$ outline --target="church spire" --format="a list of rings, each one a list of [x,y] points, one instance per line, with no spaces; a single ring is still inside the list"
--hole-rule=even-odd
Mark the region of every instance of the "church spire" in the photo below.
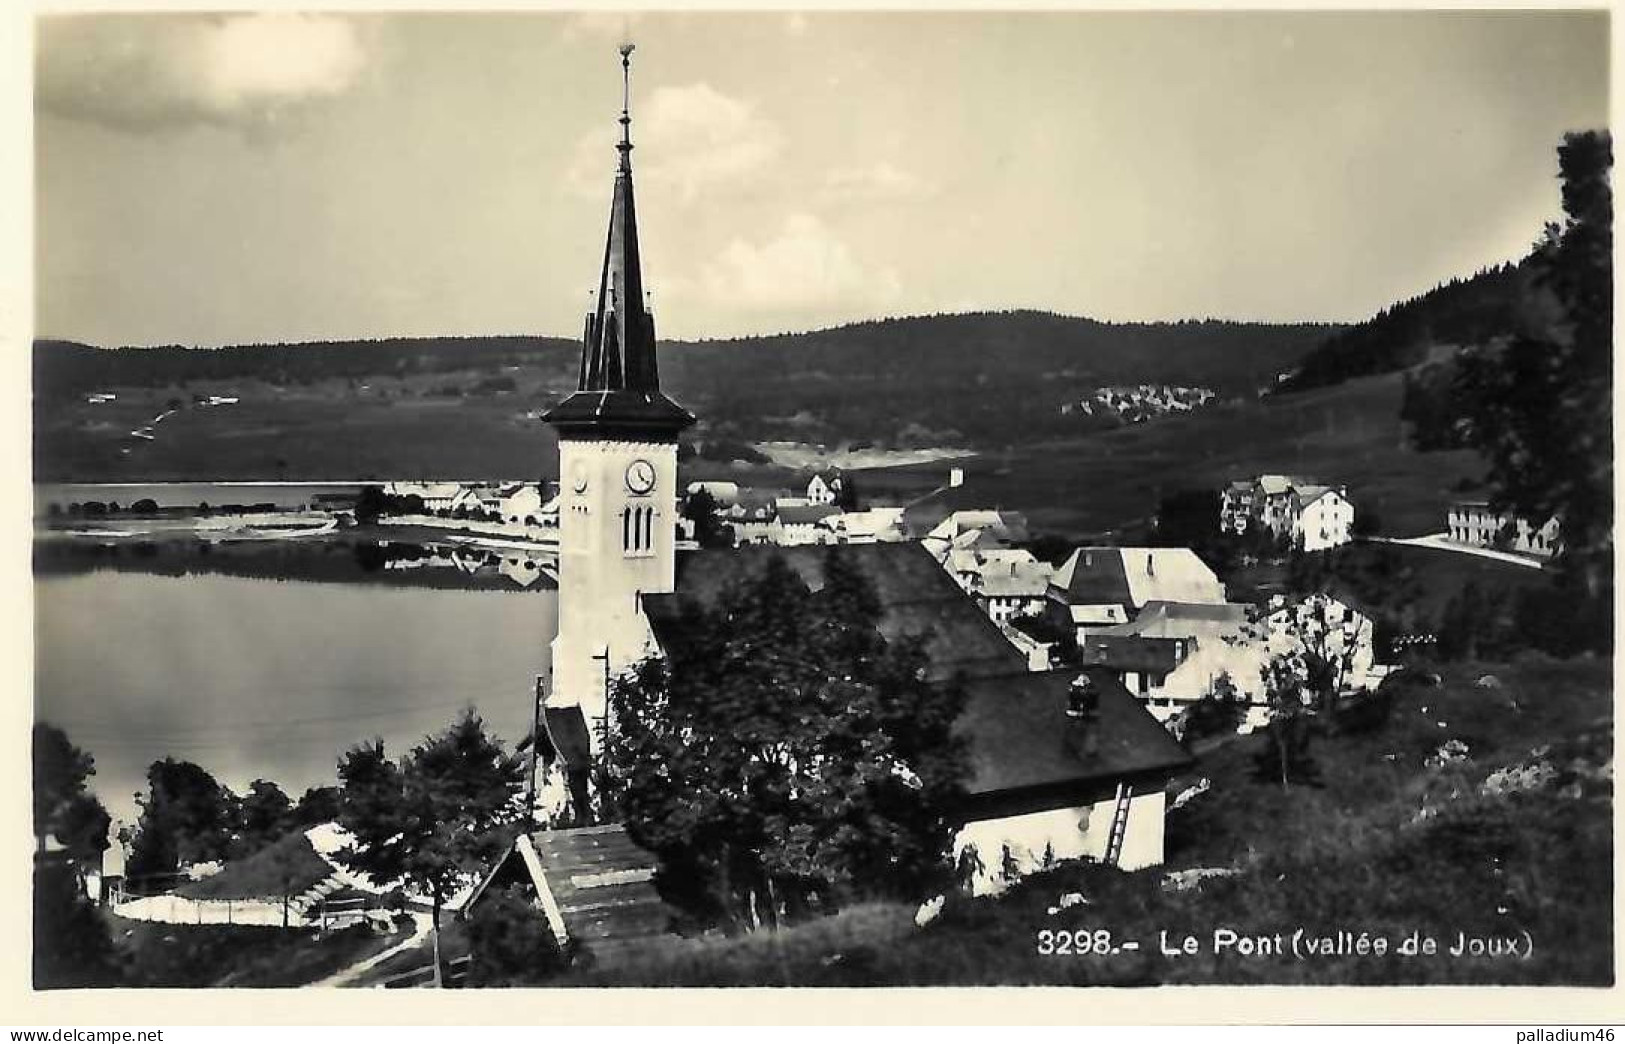
[[[546,419],[563,433],[592,434],[629,428],[648,434],[675,433],[693,422],[693,418],[660,392],[653,317],[647,309],[642,279],[631,163],[630,61],[633,45],[627,42],[619,47],[623,74],[623,106],[619,120],[621,128],[609,226],[596,303],[586,322],[577,391],[547,415]]]

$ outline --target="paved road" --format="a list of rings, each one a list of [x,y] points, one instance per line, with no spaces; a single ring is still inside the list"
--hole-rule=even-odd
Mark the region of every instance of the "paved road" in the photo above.
[[[1384,543],[1429,548],[1476,556],[1539,570],[1544,565],[1540,560],[1527,556],[1491,549],[1464,545],[1449,540],[1446,534],[1441,533],[1413,538],[1365,537],[1368,542]]]
[[[342,987],[350,984],[375,967],[398,954],[423,943],[432,929],[432,917],[428,914],[413,911],[410,915],[413,919],[415,928],[413,934],[403,941],[314,984],[319,987]]]

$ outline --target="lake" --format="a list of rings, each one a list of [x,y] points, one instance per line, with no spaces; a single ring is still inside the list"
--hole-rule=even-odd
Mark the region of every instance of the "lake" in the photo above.
[[[246,546],[190,544],[143,548],[41,543],[35,554],[35,712],[96,758],[93,787],[117,823],[134,822],[148,764],[167,755],[196,762],[240,795],[256,777],[275,781],[295,801],[307,787],[334,783],[337,758],[349,746],[378,735],[394,757],[472,704],[510,747],[529,730],[534,677],[548,668],[549,643],[556,632],[556,590],[521,557],[458,549],[295,542]],[[108,854],[108,871],[117,872],[123,861],[116,843]]]

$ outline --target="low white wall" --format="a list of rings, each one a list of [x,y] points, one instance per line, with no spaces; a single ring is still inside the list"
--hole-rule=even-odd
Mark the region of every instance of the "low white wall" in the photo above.
[[[160,895],[129,900],[113,906],[114,915],[134,920],[180,924],[231,924],[281,927],[283,923],[283,906],[280,901],[250,900],[196,900],[174,895]],[[305,923],[296,910],[288,909],[288,927],[304,927]]]
[[[1104,859],[1116,803],[1114,796],[1091,805],[1047,810],[997,819],[981,820],[964,825],[953,840],[956,866],[965,850],[973,848],[981,866],[971,880],[973,895],[997,894],[1021,877],[1044,868],[1046,851],[1056,862],[1081,858]],[[1132,797],[1119,867],[1127,871],[1160,864],[1163,860],[1165,794],[1159,789]],[[1004,850],[1008,849],[1014,863],[1014,880],[1004,874]]]

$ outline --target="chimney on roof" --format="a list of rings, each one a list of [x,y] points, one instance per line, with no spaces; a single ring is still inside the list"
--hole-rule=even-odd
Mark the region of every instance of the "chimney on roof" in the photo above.
[[[1098,716],[1099,691],[1094,681],[1086,674],[1079,674],[1069,686],[1067,716],[1076,720],[1089,721]]]
[[[958,488],[962,486],[964,481],[964,473],[962,467],[953,467],[949,469],[948,488]]]
[[[1146,558],[1146,572],[1148,576],[1154,576],[1154,554],[1148,552]]]

